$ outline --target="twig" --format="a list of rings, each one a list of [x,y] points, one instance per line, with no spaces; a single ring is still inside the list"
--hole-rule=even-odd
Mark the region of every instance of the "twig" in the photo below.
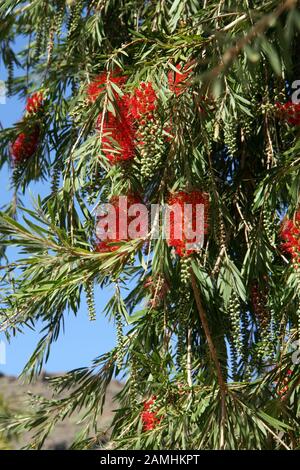
[[[267,169],[269,170],[271,167],[274,160],[274,151],[273,146],[272,139],[269,127],[269,121],[267,113],[266,112],[265,119],[265,132],[267,140],[266,148],[267,164]]]
[[[239,23],[247,19],[248,15],[246,14],[244,14],[234,20],[230,23],[222,28],[222,32],[230,30],[233,26],[235,26]]]
[[[226,252],[226,247],[224,246],[222,246],[219,254],[214,267],[211,274],[213,276],[218,272],[222,259]]]
[[[188,328],[187,335],[187,379],[188,385],[191,389],[192,385],[192,350],[191,343],[192,329],[190,328]]]
[[[276,440],[282,445],[284,446],[286,450],[291,450],[291,448],[287,446],[277,434],[273,432],[271,428],[270,428],[261,420],[260,419],[261,424],[265,427],[265,429],[271,433],[275,439]]]
[[[240,205],[239,205],[238,201],[235,201],[235,204],[238,212],[241,218],[244,225],[245,231],[245,237],[247,246],[249,249],[249,238],[248,233],[250,232],[250,228],[247,222],[246,221],[241,209]]]

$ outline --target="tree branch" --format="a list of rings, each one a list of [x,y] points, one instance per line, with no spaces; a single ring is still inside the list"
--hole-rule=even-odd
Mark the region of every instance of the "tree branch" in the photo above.
[[[206,82],[218,77],[221,72],[229,66],[244,48],[247,45],[256,37],[262,34],[269,28],[273,21],[280,17],[284,12],[292,9],[296,7],[297,0],[286,0],[271,13],[265,16],[259,20],[243,38],[225,52],[222,57],[221,62],[208,73],[205,78]]]
[[[220,388],[221,402],[221,425],[220,444],[220,448],[223,449],[225,444],[224,439],[224,432],[226,412],[226,403],[227,385],[224,380],[220,364],[215,346],[213,342],[209,327],[206,313],[203,307],[196,279],[194,274],[191,270],[191,282],[196,303],[197,307],[202,326],[204,330],[208,345],[211,356],[216,368],[218,383]]]

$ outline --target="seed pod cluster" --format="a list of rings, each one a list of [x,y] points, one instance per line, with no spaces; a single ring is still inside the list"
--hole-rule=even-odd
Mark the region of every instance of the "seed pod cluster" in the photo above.
[[[231,157],[235,157],[238,152],[238,141],[237,128],[237,124],[235,120],[229,120],[224,123],[224,142],[228,150],[228,152]]]
[[[258,321],[262,329],[266,328],[269,324],[271,316],[269,307],[268,306],[268,287],[259,285],[256,280],[251,287],[251,301],[253,309],[253,312]]]
[[[96,319],[95,299],[94,298],[94,286],[93,281],[88,281],[85,286],[86,298],[87,303],[88,307],[89,317],[90,321],[95,321]]]
[[[181,284],[186,285],[188,284],[190,279],[190,275],[192,259],[190,256],[185,256],[181,258],[180,259],[180,268],[181,266],[180,273]]]
[[[232,329],[232,333],[233,343],[236,350],[239,354],[242,352],[241,329],[240,324],[240,303],[238,298],[234,291],[231,295],[228,306],[228,312],[230,319]]]
[[[136,141],[137,147],[141,156],[141,174],[145,180],[151,179],[160,166],[165,145],[164,141],[163,130],[157,111],[157,104],[158,98],[151,82],[141,82],[140,86],[135,89],[129,101],[129,108],[130,112],[134,118],[137,127],[136,132]]]

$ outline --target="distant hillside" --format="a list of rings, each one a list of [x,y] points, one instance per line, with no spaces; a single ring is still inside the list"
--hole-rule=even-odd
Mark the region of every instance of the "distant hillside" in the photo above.
[[[47,382],[46,377],[55,376],[55,374],[42,374],[36,382],[32,384],[24,384],[14,376],[7,376],[0,373],[0,394],[11,409],[20,411],[28,409],[29,405],[28,392],[33,394],[40,395],[51,398],[51,391]],[[45,442],[43,449],[65,449],[69,447],[80,427],[77,423],[79,416],[74,414],[72,417],[58,424],[54,431]],[[107,392],[106,402],[103,414],[99,420],[99,426],[105,430],[112,420],[113,415],[112,410],[117,408],[117,402],[112,400],[121,389],[123,385],[117,381],[113,381],[110,385]],[[20,448],[29,442],[30,435],[23,437],[20,441],[13,444],[16,449]]]

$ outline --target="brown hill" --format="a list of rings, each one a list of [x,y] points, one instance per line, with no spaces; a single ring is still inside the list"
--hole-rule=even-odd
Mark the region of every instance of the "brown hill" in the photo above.
[[[14,376],[8,376],[0,374],[0,394],[4,399],[5,403],[12,409],[21,412],[29,409],[29,393],[43,396],[47,398],[51,398],[51,391],[46,379],[47,377],[56,375],[43,373],[34,383],[26,384]],[[80,431],[81,426],[77,423],[79,416],[75,414],[70,418],[66,419],[57,425],[54,431],[47,439],[43,447],[45,449],[65,449],[69,447],[78,431]],[[103,414],[99,419],[99,424],[100,428],[106,429],[112,420],[113,414],[112,410],[117,408],[117,404],[114,400],[115,395],[121,390],[122,384],[117,381],[112,381],[107,391],[106,401]],[[20,448],[25,445],[30,441],[30,436],[28,435],[21,438],[19,441],[12,444],[15,449]]]

